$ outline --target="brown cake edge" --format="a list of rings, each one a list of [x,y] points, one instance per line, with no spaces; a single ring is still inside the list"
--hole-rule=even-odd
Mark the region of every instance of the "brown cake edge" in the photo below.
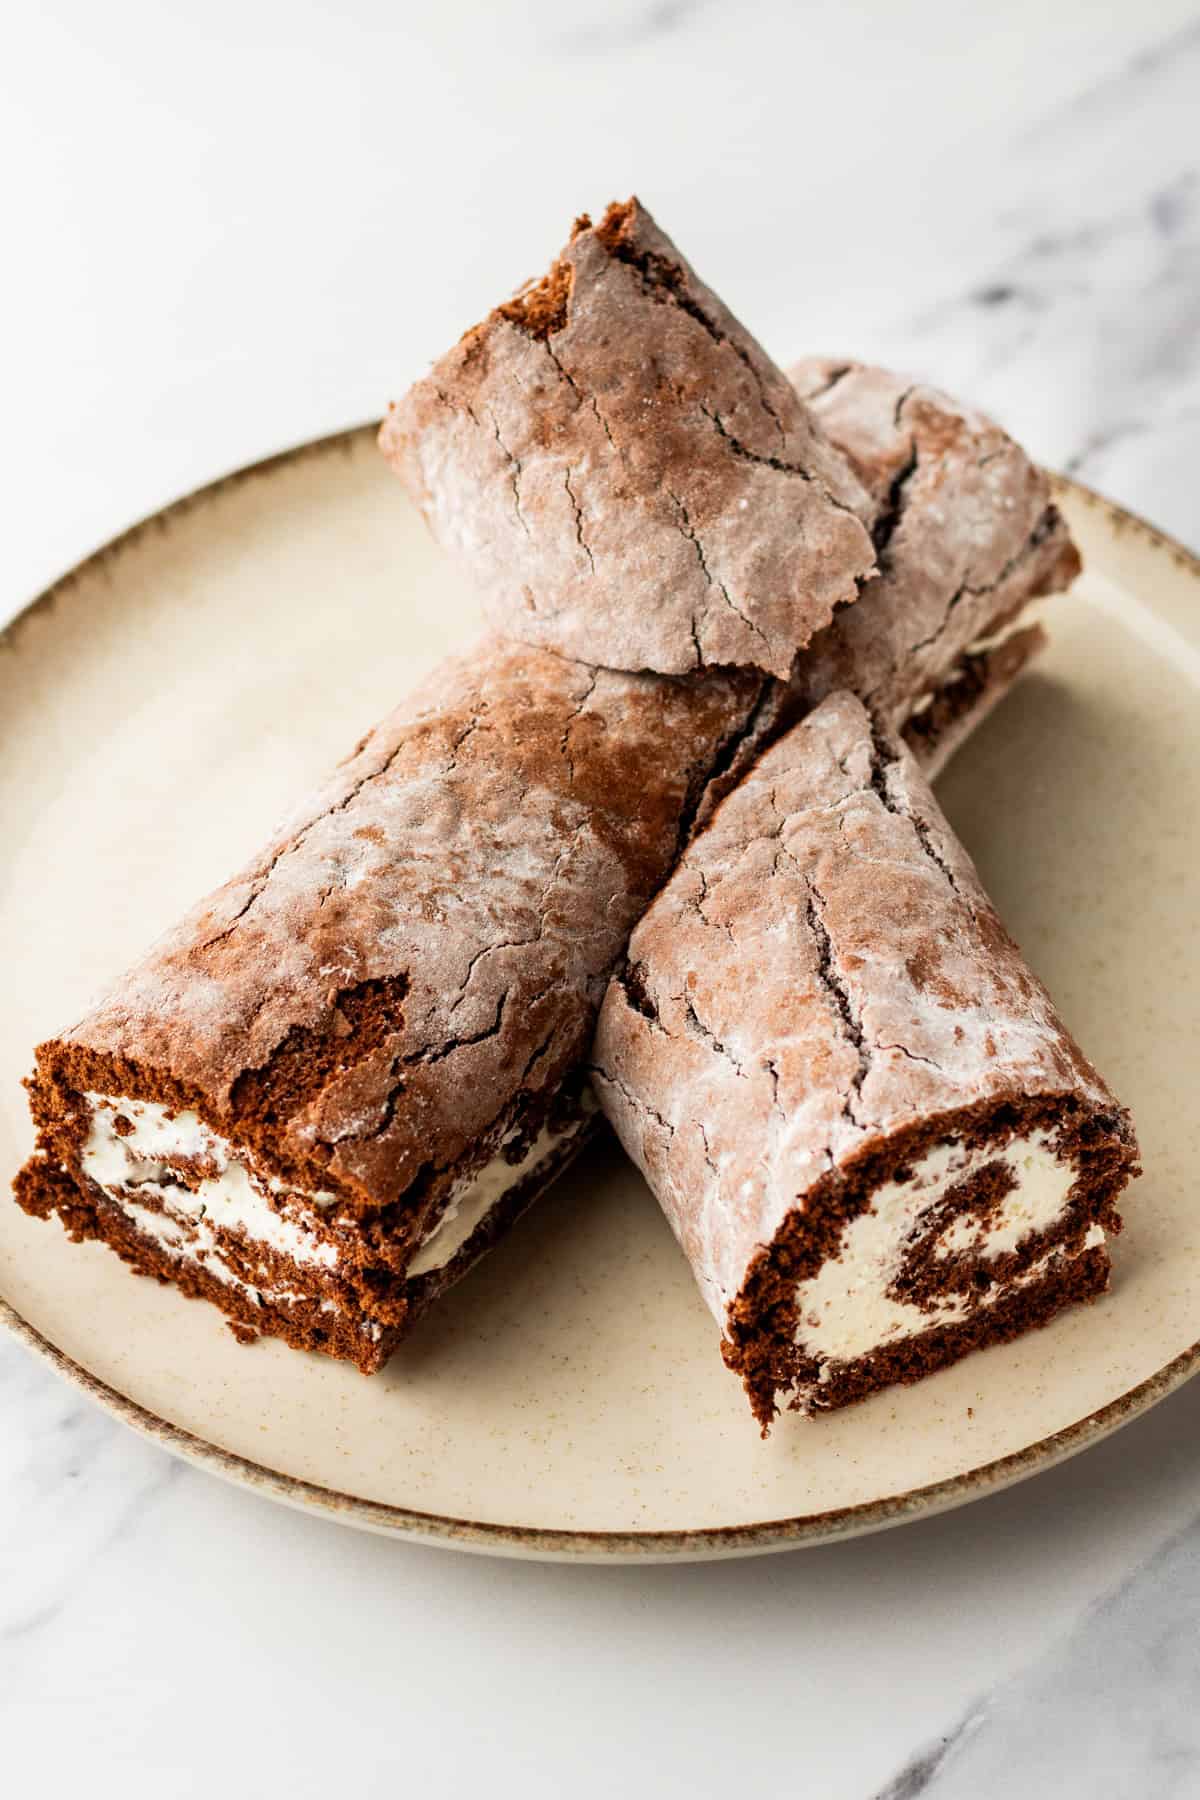
[[[789,1410],[814,1414],[854,1404],[889,1386],[913,1384],[978,1350],[1010,1342],[1031,1330],[1041,1328],[1069,1306],[1098,1299],[1109,1287],[1111,1262],[1106,1245],[1096,1245],[1086,1250],[1057,1258],[1042,1280],[1010,1293],[990,1307],[981,1308],[965,1320],[939,1327],[841,1366],[816,1399],[806,1405],[802,1397],[789,1403]]]
[[[1045,1320],[1077,1296],[1067,1274],[1078,1264],[1089,1271],[1077,1297],[1089,1298],[1107,1282],[1108,1254],[1103,1244],[1085,1250],[1084,1238],[1094,1224],[1113,1236],[1123,1228],[1115,1201],[1127,1182],[1140,1172],[1137,1146],[1128,1117],[1119,1112],[1105,1112],[1076,1094],[1014,1095],[924,1119],[859,1151],[847,1164],[816,1182],[752,1265],[728,1311],[722,1353],[727,1365],[740,1376],[765,1437],[777,1412],[780,1392],[797,1389],[794,1411],[829,1410],[862,1399],[895,1381],[912,1382],[986,1344],[1004,1341]],[[973,1258],[990,1285],[1005,1282],[1056,1248],[1064,1253],[1043,1281],[1015,1291],[990,1305],[977,1305],[965,1318],[836,1366],[816,1390],[821,1364],[796,1345],[796,1287],[838,1253],[846,1224],[869,1209],[874,1192],[949,1137],[971,1148],[1005,1144],[1038,1131],[1054,1132],[1060,1158],[1075,1163],[1077,1175],[1069,1207],[1050,1230],[1030,1235],[1016,1250],[992,1259]],[[976,1182],[960,1184],[958,1212],[975,1211]],[[1096,1255],[1104,1261],[1104,1280],[1094,1287]],[[958,1258],[951,1274],[962,1277],[965,1258]]]
[[[1019,623],[999,642],[979,651],[965,651],[948,671],[922,711],[913,714],[901,727],[901,735],[929,781],[933,781],[992,710],[1003,701],[1026,668],[1045,648],[1050,638],[1038,620],[1019,616]],[[766,677],[760,689],[746,730],[731,734],[728,752],[721,757],[704,787],[694,817],[686,821],[684,846],[709,822],[721,801],[734,791],[766,749],[804,716],[788,686]],[[1014,623],[1009,612],[990,628],[999,630]]]
[[[215,1245],[250,1287],[254,1271],[264,1271],[271,1281],[310,1293],[300,1301],[254,1299],[195,1260],[175,1256],[144,1234],[110,1195],[86,1176],[65,1170],[43,1153],[34,1154],[17,1175],[13,1189],[16,1202],[28,1215],[47,1221],[56,1216],[73,1242],[98,1241],[113,1250],[134,1272],[174,1287],[188,1298],[206,1300],[221,1312],[240,1343],[251,1343],[261,1336],[280,1337],[292,1348],[316,1351],[353,1363],[364,1375],[378,1372],[429,1306],[467,1274],[596,1136],[603,1125],[598,1115],[583,1110],[564,1129],[556,1149],[496,1203],[445,1266],[407,1280],[379,1264],[356,1264],[354,1285],[336,1271],[304,1266],[238,1231],[213,1226]],[[369,1309],[355,1285],[373,1287]],[[334,1300],[337,1311],[322,1311],[321,1300]]]
[[[1049,640],[1042,623],[1030,619],[996,645],[981,651],[966,651],[953,666],[925,709],[910,716],[901,729],[901,735],[929,780],[935,780],[959,748],[1008,693],[1031,661],[1043,652]]]

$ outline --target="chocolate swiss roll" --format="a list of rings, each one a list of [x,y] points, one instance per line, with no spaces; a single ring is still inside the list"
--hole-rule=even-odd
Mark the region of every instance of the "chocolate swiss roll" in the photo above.
[[[987,640],[956,586],[1002,577],[1026,597],[1062,583],[1072,561],[1056,519],[1037,556],[1013,548],[1046,518],[1045,484],[1009,440],[938,398],[899,404],[895,379],[865,370],[802,398],[632,202],[579,229],[554,269],[476,327],[391,415],[382,442],[443,541],[475,569],[505,630],[443,666],[366,739],[247,869],[195,909],[74,1028],[41,1047],[31,1092],[40,1145],[16,1184],[19,1203],[222,1308],[242,1335],[269,1333],[377,1368],[423,1309],[495,1241],[598,1126],[584,1076],[597,1010],[631,930],[720,796],[831,679],[891,695],[924,759],[942,759],[1024,662],[1015,639]],[[976,483],[973,553],[934,555],[949,488],[975,493],[968,467],[996,456],[1008,475]],[[872,607],[860,675],[846,666],[860,640],[839,636],[854,610]],[[938,617],[936,653],[919,642]]]
[[[978,1347],[1010,1338],[1106,1288],[1118,1193],[1138,1168],[1131,1121],[1071,1037],[998,919],[910,753],[847,694],[835,694],[767,752],[721,806],[633,933],[624,972],[609,985],[596,1034],[594,1082],[604,1110],[660,1201],[722,1331],[723,1349],[765,1431],[780,1405],[809,1413],[842,1405],[896,1381],[912,1381]]]
[[[876,367],[811,357],[790,370],[792,382],[837,447],[847,456],[872,499],[869,519],[879,555],[879,571],[860,591],[860,600],[812,639],[792,671],[801,704],[811,705],[841,687],[856,693],[877,716],[904,734],[928,773],[933,773],[1004,694],[1045,638],[1029,611],[1031,601],[1068,587],[1080,570],[1079,557],[1041,469],[989,418],[925,385]]]
[[[1069,585],[1080,564],[1043,472],[991,420],[923,385],[874,367],[810,357],[784,376],[635,199],[610,206],[597,226],[582,217],[552,268],[472,328],[388,414],[380,444],[441,544],[472,573],[503,632],[605,667],[684,673],[709,666],[750,666],[778,677],[780,689],[763,688],[763,707],[778,719],[797,716],[836,688],[847,687],[908,736],[925,766],[934,771],[1001,697],[1045,640],[1028,603]]]
[[[787,678],[795,654],[856,592],[876,562],[865,520],[871,505],[845,459],[832,448],[786,377],[697,275],[636,199],[610,206],[598,225],[583,216],[550,271],[471,329],[389,413],[380,441],[439,540],[476,578],[498,626],[511,636],[604,666],[680,673],[715,665],[753,666]]]
[[[601,671],[491,638],[438,669],[422,689],[381,723],[242,872],[195,908],[73,1028],[40,1047],[29,1091],[40,1140],[15,1189],[27,1212],[58,1216],[74,1238],[102,1238],[135,1268],[216,1303],[243,1336],[267,1333],[377,1369],[423,1308],[487,1249],[597,1127],[582,1071],[605,983],[636,920],[669,871],[711,768],[752,719],[758,683],[741,678],[672,680]]]

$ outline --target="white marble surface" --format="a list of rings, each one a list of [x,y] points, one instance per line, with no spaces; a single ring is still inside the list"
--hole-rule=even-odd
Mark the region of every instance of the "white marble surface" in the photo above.
[[[1041,454],[1200,546],[1200,8],[1180,0],[1010,0],[1004,5],[655,0],[416,5],[212,0],[205,8],[47,0],[7,23],[0,130],[6,185],[4,531],[0,546],[0,618],[94,544],[191,485],[292,441],[369,415],[501,290],[544,264],[574,212],[636,187],[740,314],[779,352],[842,349],[906,364],[990,405]],[[855,1545],[711,1568],[616,1570],[507,1565],[364,1538],[275,1508],[183,1468],[108,1420],[6,1339],[0,1341],[0,1763],[8,1791],[180,1797],[215,1793],[556,1795],[774,1793],[820,1798],[1200,1795],[1200,1386],[1072,1464],[966,1511]]]

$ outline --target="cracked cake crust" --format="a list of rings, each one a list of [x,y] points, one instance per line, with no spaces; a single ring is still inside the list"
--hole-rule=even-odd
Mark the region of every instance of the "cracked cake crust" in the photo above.
[[[1071,585],[1081,566],[1064,521],[1049,499],[1049,482],[1014,441],[989,420],[943,395],[879,367],[812,357],[793,366],[789,377],[862,481],[871,502],[866,515],[880,565],[853,608],[844,610],[796,657],[788,684],[767,683],[759,700],[760,725],[707,789],[698,825],[750,767],[763,742],[841,687],[855,694],[903,735],[930,780],[997,704],[1048,641],[1043,626],[1030,616],[1031,603]]]
[[[442,665],[416,693],[375,728],[248,867],[197,906],[59,1042],[99,1092],[138,1093],[139,1074],[240,1142],[264,1125],[257,1149],[277,1174],[334,1190],[350,1209],[372,1211],[398,1201],[425,1166],[452,1167],[521,1090],[532,1101],[558,1090],[630,929],[671,866],[689,799],[705,778],[716,744],[742,722],[748,689],[730,681],[658,682],[584,667],[492,638]]]
[[[34,1216],[58,1216],[74,1238],[100,1237],[135,1267],[219,1304],[243,1336],[267,1333],[377,1369],[426,1306],[491,1245],[593,1132],[579,1086],[600,991],[632,924],[720,786],[787,722],[790,690],[767,676],[671,679],[606,674],[489,639],[448,665],[376,729],[249,867],[191,913],[70,1033],[41,1047],[30,1095],[41,1146],[17,1181],[17,1200]],[[267,1204],[337,1252],[338,1268],[314,1279],[260,1241],[213,1226],[208,1260],[184,1259],[132,1220],[81,1168],[90,1090],[192,1110],[231,1141],[264,1181],[281,1184]],[[406,1269],[472,1171],[499,1153],[515,1162],[549,1119],[556,1131],[546,1169],[536,1168],[481,1223],[447,1268],[413,1280]],[[976,713],[951,686],[925,749],[936,755],[949,728],[965,733]],[[172,1156],[171,1181],[193,1187],[209,1170]],[[176,1210],[171,1233],[194,1250],[196,1231]],[[315,1212],[304,1197],[317,1189],[334,1198]],[[142,1193],[141,1213],[162,1208]]]
[[[695,273],[637,200],[611,206],[598,226],[583,217],[550,273],[468,332],[388,414],[379,441],[439,540],[475,575],[495,622],[508,634],[597,665],[677,674],[715,665],[755,666],[786,679],[795,655],[857,592],[876,561],[865,521],[871,504],[846,461],[826,439],[782,372]]]
[[[75,1030],[41,1048],[31,1097],[42,1145],[17,1184],[21,1203],[220,1303],[242,1329],[272,1332],[377,1367],[422,1306],[467,1267],[594,1128],[581,1099],[581,1074],[600,997],[632,927],[694,830],[768,742],[818,696],[823,675],[801,655],[790,683],[757,671],[723,669],[679,679],[613,672],[491,638],[447,664],[375,730],[248,868],[186,917]],[[791,516],[793,529],[870,530],[881,571],[862,591],[891,625],[894,662],[905,654],[901,616],[926,617],[913,598],[923,547],[936,538],[944,483],[897,479],[917,428],[899,427],[896,378],[861,370],[854,407],[827,407],[831,437],[844,436],[849,463],[810,424],[783,379],[633,201],[593,227],[581,220],[565,257],[451,352],[469,382],[510,382],[516,367],[490,361],[496,343],[543,362],[516,410],[549,454],[573,455],[571,432],[591,422],[616,457],[607,417],[585,384],[610,367],[614,310],[692,384],[663,388],[662,405],[683,408],[685,423],[643,432],[636,385],[625,395],[631,462],[649,484],[645,495],[612,489],[612,518],[641,521],[625,539],[665,528],[655,484],[668,451],[690,469],[692,428],[725,459],[705,493],[719,517],[741,481],[783,476],[817,511]],[[278,1252],[188,1213],[207,1174],[174,1155],[171,1180],[194,1197],[180,1211],[141,1193],[142,1231],[82,1169],[90,1090],[193,1111],[244,1156],[272,1211],[338,1253],[337,1274],[306,1283]],[[968,647],[969,608],[954,605],[911,690],[923,703],[906,728],[926,766],[940,765],[1041,642],[1036,628],[976,651]],[[489,1158],[517,1164],[553,1120],[553,1151],[477,1229],[444,1270],[412,1279],[406,1268]],[[468,394],[465,464],[446,453],[462,516],[490,503]],[[523,465],[514,469],[501,418],[487,455],[501,458],[510,527],[529,525]],[[697,539],[692,498],[667,489],[671,539],[687,542],[710,590],[709,538]],[[721,603],[681,663],[740,655]],[[977,498],[977,537],[1005,536],[1010,482]],[[563,471],[579,551],[594,570],[573,464]],[[433,437],[403,450],[431,469],[446,407],[435,395]],[[224,1274],[180,1260],[207,1233]],[[940,399],[946,442],[968,441],[973,427]],[[1028,557],[1009,572],[1024,596],[1038,580]],[[803,470],[783,468],[782,440],[808,458]],[[892,539],[905,549],[909,578],[894,579]],[[548,541],[561,535],[551,509],[543,520]],[[1013,469],[1021,453],[994,432]]]
[[[1136,1146],[1128,1117],[1070,1036],[996,915],[912,759],[848,694],[835,694],[766,754],[736,792],[723,801],[633,935],[624,972],[610,983],[596,1032],[594,1082],[604,1110],[660,1200],[724,1334],[726,1359],[742,1375],[758,1418],[769,1424],[779,1392],[805,1410],[843,1403],[891,1379],[911,1379],[968,1348],[1036,1321],[1077,1293],[1067,1264],[1078,1262],[1078,1296],[1096,1291],[1107,1268],[1102,1235],[1119,1227],[1114,1198],[1136,1168]],[[1029,1147],[1054,1172],[1070,1163],[1070,1191],[1044,1226],[989,1262],[976,1247],[897,1273],[905,1285],[887,1303],[915,1307],[959,1296],[922,1331],[883,1338],[873,1352],[838,1357],[804,1345],[798,1287],[848,1255],[847,1226],[870,1213],[886,1183],[918,1191],[926,1157],[962,1157],[961,1183],[938,1229],[961,1212],[979,1233],[1011,1184],[997,1175],[997,1159]]]
[[[98,1093],[168,1109],[156,1131],[209,1131],[199,1163],[172,1147],[152,1159],[167,1166],[175,1211],[166,1260],[158,1242],[156,1273],[178,1265],[200,1181],[220,1175],[234,1152],[249,1171],[264,1207],[337,1255],[336,1277],[292,1272],[291,1287],[321,1289],[390,1328],[413,1314],[404,1271],[465,1179],[497,1155],[515,1163],[544,1127],[583,1136],[581,1074],[603,988],[635,921],[670,869],[711,767],[746,728],[760,683],[746,676],[676,681],[596,670],[490,637],[442,667],[356,749],[245,870],[195,908],[68,1033],[40,1047],[30,1095],[41,1144],[18,1184],[18,1200],[32,1213],[58,1212],[75,1234],[112,1236],[114,1209],[81,1165]],[[216,1246],[240,1281],[236,1231]],[[226,1310],[237,1316],[239,1288],[225,1280]],[[269,1308],[256,1308],[259,1328],[277,1328]],[[131,1136],[131,1119],[120,1113],[113,1133]],[[127,1184],[144,1181],[143,1156]]]
[[[833,442],[847,457],[872,498],[871,522],[879,566],[854,607],[843,611],[811,642],[793,673],[802,698],[812,705],[842,687],[853,692],[878,716],[899,730],[917,705],[946,683],[952,666],[974,648],[1006,633],[1031,600],[1066,588],[1080,571],[1079,556],[1050,494],[1048,479],[1009,436],[988,418],[931,388],[877,367],[826,358],[809,358],[789,370],[791,380]],[[1011,667],[1013,652],[994,659],[996,669]],[[1036,646],[1023,638],[1021,664]]]

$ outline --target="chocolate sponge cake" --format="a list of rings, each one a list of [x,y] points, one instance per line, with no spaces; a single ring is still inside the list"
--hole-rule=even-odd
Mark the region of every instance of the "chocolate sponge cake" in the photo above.
[[[1138,1168],[1130,1119],[1075,1044],[998,919],[911,756],[849,695],[833,695],[768,752],[696,839],[633,935],[625,970],[608,988],[595,1040],[595,1084],[604,1109],[660,1200],[722,1331],[724,1353],[765,1430],[780,1404],[808,1413],[846,1404],[895,1381],[911,1381],[977,1347],[1006,1339],[1105,1289],[1118,1193]]]
[[[440,540],[474,575],[501,630],[530,642],[604,666],[678,673],[714,665],[751,665],[787,678],[794,656],[875,567],[866,496],[845,459],[834,451],[781,371],[698,276],[637,200],[611,206],[596,226],[583,216],[550,272],[473,328],[389,413],[380,443]]]
[[[17,1182],[21,1205],[114,1246],[132,1265],[216,1302],[244,1335],[267,1333],[377,1369],[423,1308],[485,1251],[597,1127],[584,1076],[597,1010],[634,925],[722,794],[835,677],[866,693],[886,683],[924,761],[940,762],[1017,672],[1037,637],[980,640],[977,616],[952,585],[999,567],[1025,597],[1058,582],[1070,563],[1058,525],[1053,559],[1012,547],[1038,531],[1038,480],[1014,445],[941,400],[937,432],[881,371],[791,387],[633,201],[578,229],[551,275],[489,315],[391,415],[381,438],[438,533],[479,571],[506,631],[448,663],[380,725],[242,874],[201,904],[75,1028],[41,1048],[31,1090],[40,1148]],[[974,496],[972,557],[937,552],[948,490],[970,489],[969,464],[996,457],[1007,473]],[[877,622],[863,638],[836,636],[852,612],[869,604]]]
[[[597,1122],[581,1076],[603,988],[636,920],[666,875],[722,745],[749,727],[759,684],[739,678],[674,681],[599,671],[492,638],[450,663],[374,730],[244,871],[199,905],[72,1030],[40,1047],[31,1093],[40,1147],[17,1181],[17,1200],[34,1215],[58,1214],[73,1236],[103,1238],[135,1267],[216,1302],[243,1333],[269,1333],[376,1369],[424,1306],[480,1255],[583,1142]]]
[[[854,692],[884,721],[905,734],[928,771],[940,766],[969,729],[997,701],[1045,639],[1026,611],[1031,601],[1067,587],[1079,572],[1079,556],[1050,494],[1048,478],[992,420],[930,387],[877,367],[812,357],[793,366],[790,378],[819,423],[849,460],[872,499],[870,521],[879,553],[879,571],[861,589],[859,600],[813,639],[795,665],[794,678],[802,700],[811,706],[840,687]]]
[[[136,1268],[217,1304],[245,1338],[267,1333],[377,1369],[427,1305],[470,1268],[583,1145],[597,1124],[583,1072],[599,1001],[632,927],[732,767],[767,741],[789,717],[790,689],[772,679],[734,673],[685,680],[604,672],[491,638],[441,671],[379,727],[244,872],[200,905],[74,1029],[42,1046],[30,1091],[40,1147],[16,1182],[19,1204],[36,1216],[57,1215],[75,1238],[101,1238]]]

